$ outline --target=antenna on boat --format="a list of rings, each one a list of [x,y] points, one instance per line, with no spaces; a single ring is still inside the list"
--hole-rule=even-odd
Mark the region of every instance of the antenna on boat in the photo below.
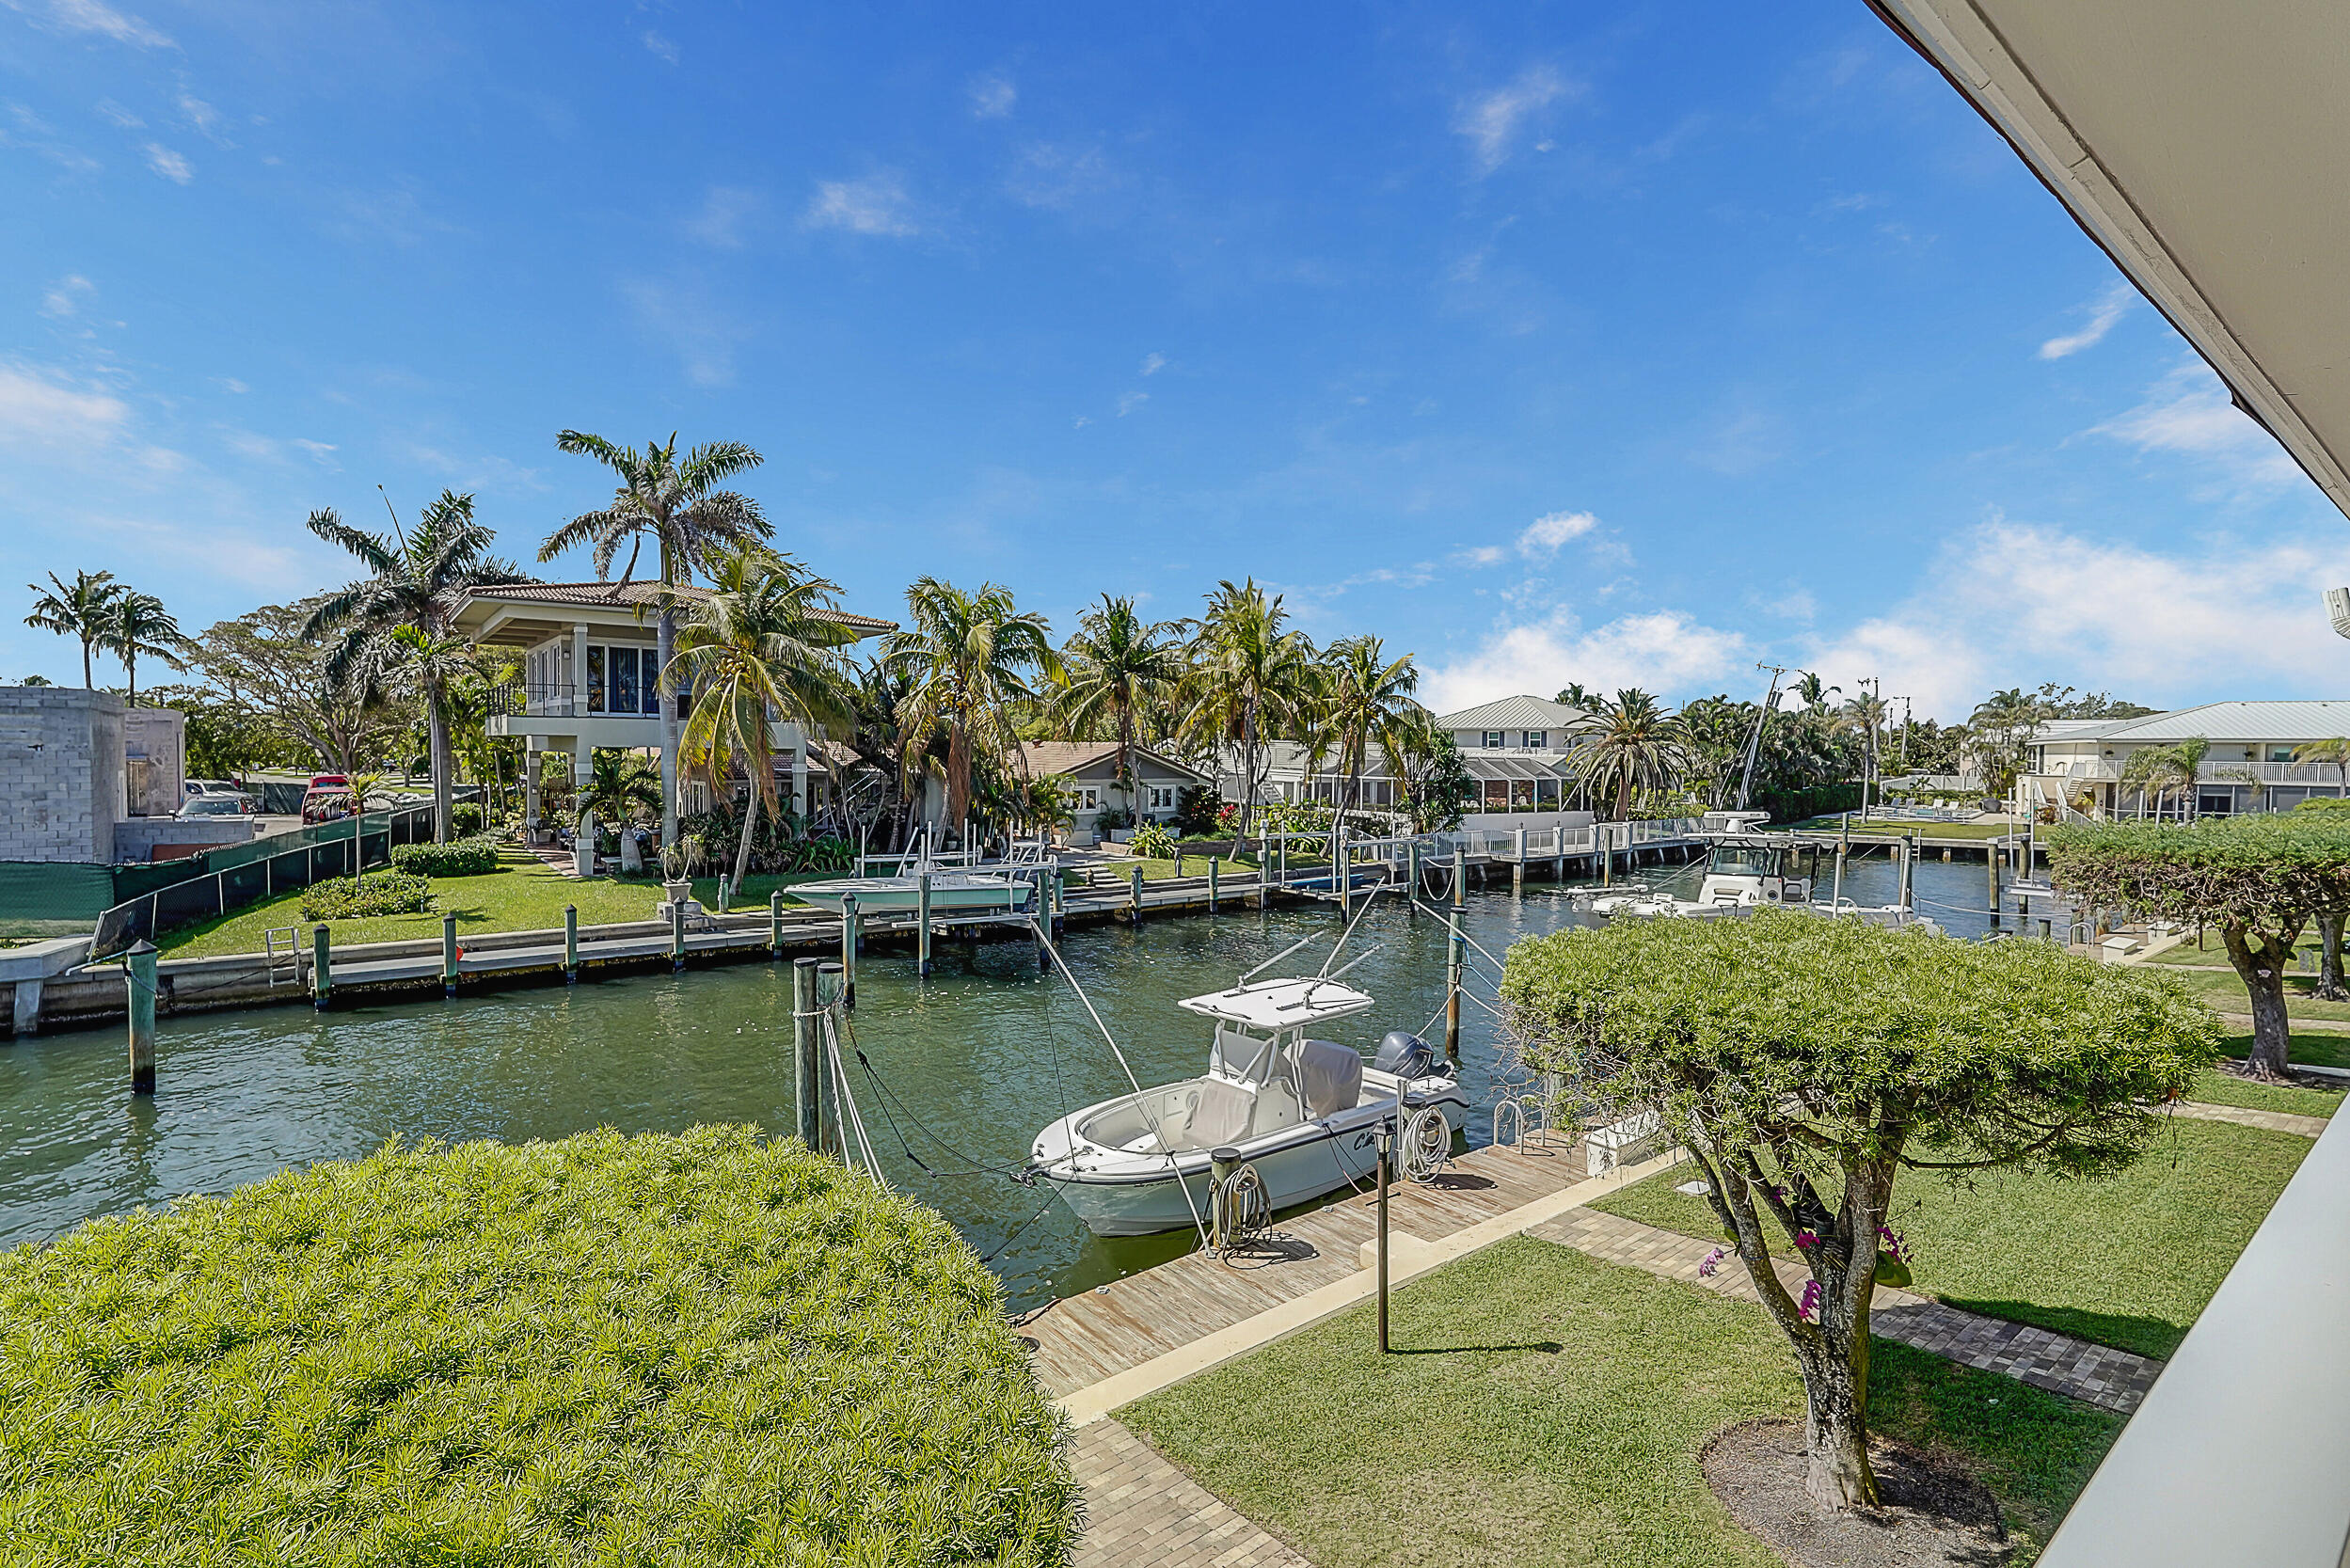
[[[1258,974],[1310,944],[1315,938],[1310,934],[1240,976],[1233,989],[1238,990]]]
[[[1774,709],[1780,682],[1787,667],[1771,665],[1758,661],[1756,669],[1770,671],[1771,678],[1765,701],[1758,712],[1755,727],[1748,740],[1735,810],[1744,811],[1748,804],[1753,776],[1764,725],[1770,713]]]
[[[1352,915],[1316,978],[1329,978],[1329,969],[1343,949],[1357,927],[1378,895],[1385,888],[1384,884],[1373,888]]]

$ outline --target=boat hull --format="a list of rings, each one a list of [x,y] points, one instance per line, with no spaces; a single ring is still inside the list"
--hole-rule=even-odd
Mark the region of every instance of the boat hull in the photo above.
[[[1148,1162],[1156,1167],[1095,1170],[1040,1167],[1037,1175],[1094,1234],[1107,1236],[1146,1235],[1192,1227],[1208,1213],[1212,1164],[1206,1150],[1190,1150]],[[1378,1129],[1393,1101],[1380,1101],[1237,1146],[1243,1161],[1254,1167],[1275,1210],[1286,1209],[1344,1187],[1358,1187],[1375,1179]],[[1406,1113],[1433,1104],[1443,1112],[1450,1134],[1466,1125],[1468,1103],[1456,1083],[1421,1080],[1426,1085],[1406,1095]]]

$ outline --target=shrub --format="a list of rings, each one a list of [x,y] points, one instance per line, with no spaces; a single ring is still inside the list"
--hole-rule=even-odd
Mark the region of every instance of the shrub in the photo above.
[[[400,869],[369,876],[363,882],[344,876],[318,882],[305,891],[298,907],[305,921],[328,921],[421,912],[433,908],[432,887],[424,877]]]
[[[1177,838],[1165,825],[1152,823],[1135,831],[1131,841],[1132,849],[1137,855],[1157,859],[1172,859],[1180,853]]]
[[[548,1144],[390,1147],[363,1161],[322,1163],[228,1195],[89,1223],[48,1247],[0,1254],[0,1400],[11,1413],[0,1461],[12,1561],[87,1561],[95,1541],[110,1562],[825,1562],[1061,1563],[1072,1538],[1077,1493],[1055,1448],[1057,1423],[1007,1323],[997,1283],[939,1214],[754,1128],[702,1127],[674,1137],[599,1131]]]
[[[1217,790],[1211,785],[1185,785],[1178,794],[1174,824],[1178,832],[1184,837],[1202,836],[1212,833],[1222,821],[1222,814],[1226,809]]]
[[[452,809],[453,831],[462,836],[479,835],[484,830],[485,822],[483,806],[475,801],[456,802]]]
[[[458,877],[488,874],[499,869],[499,852],[496,841],[484,835],[443,844],[422,843],[401,846],[392,849],[392,863],[399,870],[425,877]]]
[[[1104,832],[1132,827],[1135,820],[1133,812],[1122,805],[1104,805],[1096,812],[1094,822],[1096,829]]]

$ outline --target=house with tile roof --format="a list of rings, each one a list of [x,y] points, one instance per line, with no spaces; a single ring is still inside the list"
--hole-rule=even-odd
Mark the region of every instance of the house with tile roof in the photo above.
[[[1121,809],[1131,814],[1134,824],[1173,821],[1183,788],[1214,784],[1214,776],[1143,744],[1135,749],[1135,779],[1121,784],[1119,748],[1116,741],[1024,742],[1020,751],[1029,777],[1058,775],[1066,779],[1072,798],[1072,840],[1081,844],[1096,842],[1101,832],[1097,824],[1104,810]]]
[[[2310,743],[2350,736],[2350,700],[2224,701],[2139,718],[2045,721],[2027,741],[2031,761],[2017,785],[2022,807],[2100,816],[2150,815],[2158,804],[2122,778],[2133,754],[2199,737],[2210,744],[2198,771],[2194,813],[2204,816],[2292,809],[2309,798],[2350,796],[2350,773],[2335,763],[2295,760],[2295,751]]]
[[[473,590],[455,618],[456,632],[476,645],[512,648],[521,656],[522,680],[492,695],[487,733],[495,736],[520,736],[526,741],[526,823],[539,827],[540,753],[550,751],[569,754],[574,778],[582,788],[591,781],[592,752],[598,749],[659,750],[661,736],[657,639],[658,582],[517,583]],[[808,808],[809,740],[796,723],[778,720],[770,727],[781,774],[788,771],[793,810],[803,816]],[[894,622],[842,612],[828,614],[857,641],[896,630]],[[707,590],[686,584],[675,592],[688,607],[707,596]],[[681,694],[669,699],[683,707],[690,699]]]

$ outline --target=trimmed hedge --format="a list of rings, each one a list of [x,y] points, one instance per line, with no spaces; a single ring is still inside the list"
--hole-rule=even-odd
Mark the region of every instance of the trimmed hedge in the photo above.
[[[431,910],[434,900],[430,883],[421,876],[398,870],[372,874],[363,882],[348,877],[334,878],[316,883],[305,891],[298,907],[305,921],[323,921],[421,912]]]
[[[427,877],[454,877],[485,875],[499,870],[500,859],[496,841],[484,835],[443,844],[421,843],[400,846],[391,850],[392,863],[399,870]]]
[[[389,1147],[364,1161],[322,1163],[230,1194],[88,1223],[50,1246],[0,1253],[0,1531],[11,1564],[479,1564],[1063,1563],[1073,1539],[1078,1494],[1056,1446],[1059,1426],[1005,1319],[998,1284],[941,1216],[830,1162],[746,1127],[703,1127],[675,1136],[594,1132],[548,1144]]]

